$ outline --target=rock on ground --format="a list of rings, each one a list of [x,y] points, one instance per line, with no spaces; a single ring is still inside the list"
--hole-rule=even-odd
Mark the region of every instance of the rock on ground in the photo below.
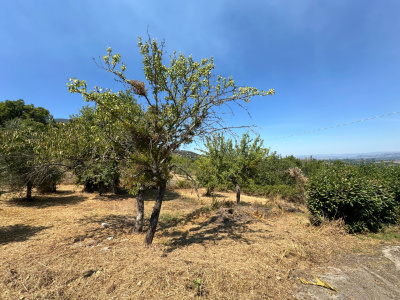
[[[315,281],[312,275],[316,275],[319,278],[325,281],[339,291],[337,292],[318,286],[300,284],[296,296],[299,299],[317,299],[319,300],[332,299],[366,300],[373,299],[385,300],[400,299],[400,246],[386,246],[376,255],[357,255],[353,254],[345,257],[334,266],[330,266],[316,269],[307,274],[303,272],[297,275],[311,281]]]

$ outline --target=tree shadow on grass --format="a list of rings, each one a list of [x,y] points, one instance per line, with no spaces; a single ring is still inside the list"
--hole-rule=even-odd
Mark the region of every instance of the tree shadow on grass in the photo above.
[[[168,190],[166,190],[165,193],[163,201],[164,202],[175,200],[179,198],[180,198],[180,194],[174,191]],[[158,191],[155,189],[150,189],[152,190],[147,190],[144,195],[144,201],[154,201],[156,200],[158,195]]]
[[[3,227],[0,227],[0,245],[7,244],[13,242],[22,242],[27,240],[31,237],[35,235],[39,232],[46,229],[53,227],[51,226],[31,226],[23,224],[17,224],[15,225],[11,225]]]
[[[87,198],[83,196],[74,195],[68,196],[62,196],[58,195],[50,196],[44,195],[46,196],[36,196],[31,199],[33,200],[27,200],[24,198],[17,198],[7,201],[7,203],[16,206],[24,207],[43,208],[55,206],[64,206],[75,205],[86,200]]]
[[[57,190],[57,192],[53,193],[46,193],[45,195],[71,195],[76,193],[76,191],[72,190]]]
[[[123,193],[119,194],[107,194],[99,195],[97,199],[103,201],[121,201],[129,199],[134,199],[137,197],[132,195],[131,195],[127,193]]]
[[[229,196],[225,195],[215,192],[214,192],[210,195],[206,195],[205,193],[201,196],[208,198],[215,198],[213,197],[218,198],[229,198],[227,197]]]
[[[112,214],[105,216],[87,216],[79,220],[80,223],[88,225],[92,224],[97,226],[87,229],[83,234],[73,237],[73,242],[83,241],[86,239],[95,239],[100,241],[105,239],[111,236],[115,238],[123,234],[131,233],[134,231],[135,223],[135,219],[133,216],[123,215],[117,215]],[[103,227],[104,222],[106,224]]]
[[[252,241],[246,237],[250,233],[265,232],[265,230],[254,230],[249,228],[248,224],[259,221],[249,214],[241,207],[237,205],[233,207],[223,208],[220,209],[206,221],[199,224],[191,229],[182,231],[177,229],[171,232],[165,232],[161,235],[172,238],[169,243],[170,246],[167,252],[171,252],[180,247],[195,244],[202,244],[213,240],[214,244],[218,241],[229,239],[242,242],[248,244],[252,244]],[[193,218],[196,217],[191,215],[190,213],[189,218]],[[176,225],[180,222],[168,225]],[[163,227],[163,223],[161,221],[161,228]],[[166,226],[163,228],[167,228],[171,226]]]
[[[119,194],[106,194],[98,197],[99,200],[108,201],[121,201],[129,199],[136,199],[137,195],[132,195],[126,192]],[[155,189],[150,189],[145,191],[144,196],[144,201],[155,201],[158,195],[158,191]],[[169,201],[178,199],[180,196],[180,194],[170,190],[166,190],[163,201]]]
[[[259,230],[256,231],[249,228],[244,224],[221,224],[214,226],[209,227],[209,222],[205,222],[192,229],[188,231],[182,231],[176,230],[172,232],[167,234],[163,234],[163,236],[168,236],[173,238],[168,243],[170,247],[165,252],[171,252],[175,250],[184,246],[188,246],[194,244],[203,244],[212,241],[215,245],[216,242],[229,239],[244,243],[249,245],[253,243],[250,239],[245,237],[250,233],[262,232]]]

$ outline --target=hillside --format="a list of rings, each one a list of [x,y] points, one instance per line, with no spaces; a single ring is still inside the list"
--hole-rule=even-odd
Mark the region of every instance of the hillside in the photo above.
[[[197,158],[201,155],[192,151],[182,150],[178,150],[177,153],[182,156],[185,157],[186,157],[190,158],[194,160],[199,159]]]
[[[60,122],[65,123],[69,121],[69,119],[61,118],[56,118],[53,120],[57,123],[62,123]]]

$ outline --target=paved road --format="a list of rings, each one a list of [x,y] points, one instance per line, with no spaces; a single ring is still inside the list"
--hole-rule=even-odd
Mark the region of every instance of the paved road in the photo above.
[[[311,275],[315,275],[325,281],[338,290],[338,293],[319,286],[306,285],[300,284],[298,289],[297,298],[306,300],[313,299],[323,300],[327,299],[366,300],[372,299],[381,300],[395,300],[400,299],[400,246],[387,246],[382,248],[379,254],[370,256],[362,255],[349,255],[344,258],[334,266],[330,266],[324,269],[320,268],[310,271],[310,274],[303,273],[299,275],[310,281],[315,281]]]

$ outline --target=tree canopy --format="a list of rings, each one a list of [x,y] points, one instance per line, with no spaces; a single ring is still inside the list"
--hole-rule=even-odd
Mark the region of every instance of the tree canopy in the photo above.
[[[32,104],[28,105],[25,104],[24,100],[20,99],[15,101],[7,100],[3,101],[5,102],[0,102],[0,126],[3,126],[5,122],[12,120],[16,118],[25,119],[31,119],[37,122],[45,124],[49,121],[50,114],[48,110],[41,107],[36,107]]]
[[[37,162],[37,153],[35,150],[43,146],[44,138],[52,124],[48,124],[36,121],[35,118],[41,121],[45,120],[41,117],[37,118],[26,117],[19,115],[11,120],[6,120],[0,128],[0,181],[14,190],[18,190],[27,187],[26,199],[31,199],[31,191],[34,186],[44,189],[47,186],[54,190],[56,181],[61,178],[61,174],[56,167],[52,166],[45,168]],[[45,115],[49,115],[47,110],[40,108],[40,112],[46,111]],[[17,100],[17,106],[23,102]],[[34,107],[29,105],[28,107]]]
[[[103,62],[99,62],[100,67],[115,75],[115,79],[123,84],[124,89],[118,92],[113,92],[109,89],[95,86],[93,90],[88,90],[86,81],[75,78],[70,79],[68,85],[70,93],[80,93],[86,101],[94,101],[103,117],[110,122],[119,123],[129,134],[129,143],[125,143],[121,140],[113,140],[115,147],[128,154],[125,158],[129,161],[134,171],[131,176],[141,183],[151,180],[158,187],[159,193],[151,216],[149,228],[144,243],[151,244],[156,229],[167,182],[170,176],[172,155],[180,146],[192,142],[194,138],[206,136],[217,131],[229,129],[220,114],[220,107],[235,103],[242,107],[240,102],[248,102],[253,96],[263,96],[275,94],[273,88],[267,91],[259,90],[253,87],[237,86],[232,77],[213,76],[214,63],[212,58],[202,59],[199,63],[190,56],[186,56],[181,53],[173,52],[167,63],[164,58],[164,42],[159,43],[149,37],[148,41],[138,40],[138,46],[143,57],[144,81],[129,78],[126,74],[127,66],[122,62],[120,54],[113,54],[112,49],[108,48],[107,53],[103,58]],[[126,105],[125,94],[132,94],[139,98],[140,109],[130,114],[123,112]]]
[[[252,140],[247,132],[242,136],[241,140],[234,143],[231,139],[225,139],[223,135],[217,134],[207,139],[205,145],[207,149],[203,151],[204,155],[197,161],[198,165],[197,177],[201,185],[206,187],[208,196],[217,186],[225,186],[234,185],[237,193],[237,202],[240,203],[240,186],[249,182],[254,179],[257,174],[259,164],[264,160],[269,152],[269,149],[262,147],[263,141],[258,137]]]

